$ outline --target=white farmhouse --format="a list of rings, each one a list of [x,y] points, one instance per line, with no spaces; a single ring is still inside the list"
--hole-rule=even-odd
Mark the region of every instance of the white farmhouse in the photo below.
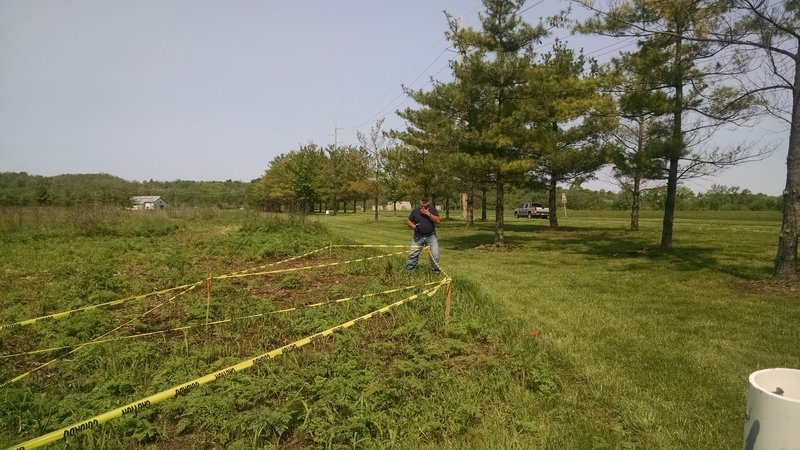
[[[131,198],[132,210],[150,210],[165,209],[168,205],[166,201],[160,196],[133,196]]]

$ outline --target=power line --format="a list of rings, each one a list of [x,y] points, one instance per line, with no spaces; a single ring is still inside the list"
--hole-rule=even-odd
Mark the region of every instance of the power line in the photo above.
[[[585,54],[587,56],[603,56],[610,53],[621,50],[623,48],[628,46],[638,39],[635,37],[630,37],[621,41],[615,42],[606,46],[599,48]],[[606,49],[610,49],[610,50],[600,53],[601,51]]]
[[[428,50],[422,58],[409,69],[406,73],[401,76],[401,79],[404,79],[416,69],[441,43],[445,39],[440,39]],[[384,97],[397,87],[390,87],[372,102],[360,110],[351,115],[358,115],[367,110],[380,101],[380,99]]]
[[[368,118],[353,126],[340,128],[342,131],[350,131],[355,130],[369,123],[389,111],[390,109],[399,107],[408,102],[411,98],[398,102],[398,100],[405,95],[405,91],[401,91],[384,106]],[[629,45],[634,38],[629,38],[621,42],[616,42],[592,51],[586,54],[588,56],[601,56],[613,52],[616,48],[620,48]],[[452,51],[452,47],[447,47],[442,50],[433,61],[410,82],[406,86],[411,87],[415,83],[433,67],[447,51]],[[404,78],[414,71],[431,53],[442,42],[439,39],[425,54],[422,58],[409,69],[400,79]],[[376,99],[360,110],[352,115],[357,115],[369,109],[376,104],[384,97],[395,88],[391,87]],[[539,0],[519,12],[520,15],[544,3],[546,0]],[[534,48],[534,50],[548,46],[557,41],[555,39]],[[444,66],[431,77],[439,75],[448,66]],[[481,7],[476,7],[467,15],[476,11]],[[597,53],[606,49],[611,49],[609,52]],[[429,80],[423,87],[431,84]]]
[[[407,96],[406,98],[395,106],[395,108],[399,108],[403,106],[409,102],[412,98]],[[431,76],[431,78],[434,78],[447,68],[447,66],[446,66],[441,68],[441,69]],[[421,88],[423,88],[431,84],[432,80],[430,78],[426,83],[421,86]]]
[[[362,126],[370,122],[382,114],[394,104],[401,96],[405,95],[405,91],[401,91],[398,95],[393,98],[387,105],[382,108],[376,113],[364,121],[359,124],[352,127],[347,127],[343,129],[350,130],[357,129]],[[410,83],[407,85],[409,86],[413,85],[418,79],[427,73],[427,71],[450,49],[449,47],[442,50],[438,56]],[[434,76],[441,72],[446,66],[441,69]]]
[[[370,122],[378,117],[393,105],[406,92],[401,92],[396,96],[385,106],[369,118],[352,127],[342,128],[342,130],[354,130]],[[429,69],[439,60],[444,53],[453,49],[448,46],[440,52],[440,54],[411,82],[406,85],[410,87],[421,77],[426,74]],[[437,46],[441,44],[442,39],[440,39],[427,51],[425,55],[406,72],[401,78],[401,80],[414,71],[431,53]],[[391,87],[376,99],[357,112],[352,114],[351,116],[357,115],[369,109],[378,102],[396,87]],[[461,14],[461,16],[469,15],[475,12],[481,8],[480,4],[465,14]],[[438,75],[444,68],[444,67],[432,76]],[[540,4],[545,0],[540,0]],[[399,84],[403,85],[402,80]]]
[[[542,4],[546,0],[541,0],[522,10],[517,14],[520,15],[525,12],[533,8]]]

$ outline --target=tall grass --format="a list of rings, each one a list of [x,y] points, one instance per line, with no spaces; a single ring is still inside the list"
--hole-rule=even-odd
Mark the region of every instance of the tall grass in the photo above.
[[[529,363],[504,366],[495,325],[501,324],[477,297],[472,309],[485,319],[455,322],[444,335],[442,296],[425,298],[265,365],[70,439],[55,447],[108,448],[148,446],[256,448],[285,446],[314,447],[373,447],[422,448],[455,442],[481,419],[482,407],[510,389],[524,390],[516,379]],[[30,239],[23,228],[1,245],[0,267],[7,276],[0,282],[8,297],[4,298],[0,322],[8,322],[202,279],[207,272],[222,273],[269,262],[343,240],[316,222],[237,213],[204,221],[164,216],[152,220],[179,221],[175,233],[143,235],[139,230],[128,234],[73,235],[50,223]],[[205,331],[201,328],[178,335],[89,347],[0,391],[0,443],[8,446],[218,369],[379,308],[407,292],[389,297],[377,297],[265,319],[235,322]],[[214,282],[209,313],[212,321],[429,281],[431,276],[421,273],[409,278],[401,276],[402,256],[308,272]],[[93,311],[58,321],[0,332],[0,354],[84,342],[164,301],[164,296],[117,309]],[[193,292],[132,323],[124,333],[145,332],[191,323],[203,323],[206,313],[205,292]],[[5,380],[60,354],[0,360],[0,376]],[[375,250],[340,250],[321,253],[295,264],[337,261],[375,254]],[[148,227],[146,222],[124,224],[124,214],[108,222],[114,229]],[[470,284],[458,282],[455,293],[469,298]],[[528,371],[541,372],[535,361]]]
[[[95,207],[90,206],[81,208],[51,207],[3,207],[0,213],[0,233],[20,233],[37,236],[46,235],[84,236],[145,236],[170,234],[177,229],[176,224],[165,219],[169,217],[165,211],[132,211],[111,207]]]

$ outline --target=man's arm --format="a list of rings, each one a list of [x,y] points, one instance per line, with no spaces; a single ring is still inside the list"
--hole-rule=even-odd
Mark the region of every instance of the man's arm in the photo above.
[[[416,224],[409,219],[407,219],[406,222],[406,224],[410,229],[415,230],[416,228]]]
[[[433,214],[430,210],[426,209],[427,210],[422,210],[421,213],[426,216],[430,219],[436,224],[440,224],[440,218],[437,214]]]

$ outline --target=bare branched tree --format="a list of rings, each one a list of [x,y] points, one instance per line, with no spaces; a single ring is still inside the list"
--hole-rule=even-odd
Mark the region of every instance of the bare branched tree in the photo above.
[[[370,130],[369,135],[366,135],[360,131],[357,132],[357,137],[360,143],[370,156],[370,159],[375,176],[374,181],[374,221],[378,222],[378,211],[380,195],[380,177],[382,153],[386,147],[386,142],[387,138],[381,129],[385,118],[380,118]]]

